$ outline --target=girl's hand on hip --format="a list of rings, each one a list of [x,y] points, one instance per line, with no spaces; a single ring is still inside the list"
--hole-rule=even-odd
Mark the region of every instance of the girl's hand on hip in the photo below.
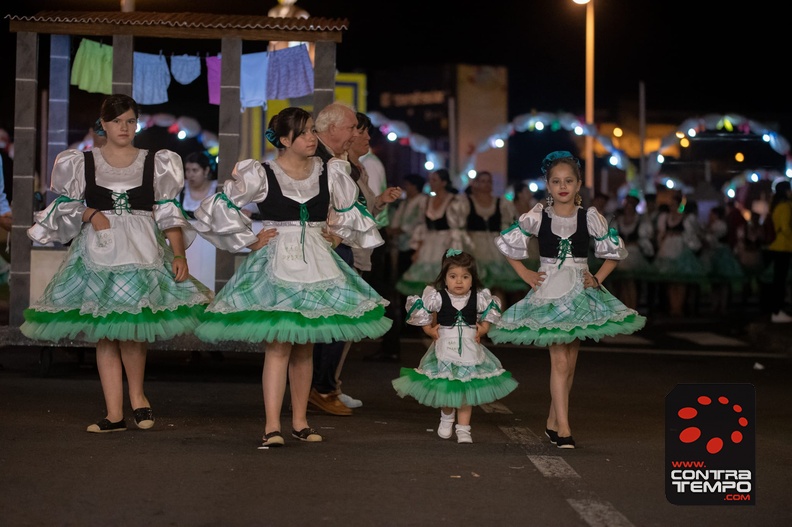
[[[257,241],[249,245],[248,247],[251,251],[255,251],[260,249],[269,243],[272,239],[278,235],[277,228],[271,228],[269,229],[264,229],[260,230],[257,234]]]
[[[187,260],[184,258],[174,258],[172,262],[172,270],[174,274],[174,278],[176,282],[181,282],[187,279],[189,275]]]

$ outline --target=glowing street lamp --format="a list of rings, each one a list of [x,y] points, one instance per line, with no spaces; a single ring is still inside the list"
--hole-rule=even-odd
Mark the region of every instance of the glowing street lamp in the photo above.
[[[585,117],[587,127],[590,131],[594,124],[594,0],[572,0],[578,4],[586,4],[586,70]],[[585,137],[585,185],[589,190],[590,196],[594,196],[594,163],[593,136],[589,132]]]

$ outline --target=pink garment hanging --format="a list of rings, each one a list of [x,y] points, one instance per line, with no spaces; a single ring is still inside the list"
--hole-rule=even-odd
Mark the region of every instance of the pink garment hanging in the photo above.
[[[206,57],[207,77],[209,104],[220,105],[221,83],[221,55],[211,57]]]

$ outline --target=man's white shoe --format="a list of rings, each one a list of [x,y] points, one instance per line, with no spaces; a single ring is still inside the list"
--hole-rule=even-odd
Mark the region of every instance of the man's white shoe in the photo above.
[[[473,443],[471,432],[471,425],[461,425],[457,424],[455,427],[457,438],[457,443]]]
[[[771,323],[787,323],[792,322],[792,316],[789,315],[782,310],[777,313],[771,314]]]
[[[441,419],[438,428],[437,432],[440,438],[446,439],[450,438],[452,435],[455,418],[455,409],[449,414],[445,414],[441,409]]]
[[[361,407],[363,404],[361,400],[352,397],[344,393],[341,393],[337,396],[339,400],[343,404],[348,408],[352,409]]]

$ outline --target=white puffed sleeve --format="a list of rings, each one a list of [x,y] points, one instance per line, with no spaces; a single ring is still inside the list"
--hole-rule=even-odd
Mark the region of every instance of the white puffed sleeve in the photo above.
[[[531,237],[537,237],[542,218],[543,205],[539,203],[531,210],[521,215],[519,219],[513,223],[498,236],[495,240],[496,245],[501,253],[514,260],[520,260],[527,259],[529,255],[528,245]]]
[[[433,314],[437,312],[440,308],[442,303],[442,299],[439,292],[433,286],[426,286],[421,296],[415,295],[409,295],[406,302],[407,316],[407,323],[416,326],[423,326],[430,325],[433,321]]]
[[[415,226],[410,237],[409,247],[414,250],[418,250],[420,247],[428,231],[426,224],[425,207],[422,216],[422,220],[418,223]],[[428,198],[427,201],[428,204]]]
[[[700,227],[696,218],[691,214],[686,214],[683,220],[683,239],[688,248],[694,252],[698,252],[702,247],[703,243],[700,234]]]
[[[589,234],[594,238],[594,254],[596,258],[604,259],[621,260],[627,257],[628,253],[626,249],[623,241],[615,228],[609,228],[607,219],[603,215],[599,213],[595,207],[590,207],[586,212],[587,225]]]
[[[651,222],[648,218],[642,217],[638,226],[638,245],[643,255],[649,258],[654,257],[655,251],[653,242],[654,236],[654,229]]]
[[[154,165],[154,186],[155,204],[153,208],[153,215],[159,229],[163,231],[170,228],[179,227],[182,231],[183,241],[185,248],[189,247],[197,235],[180,205],[179,195],[184,185],[183,163],[180,155],[167,149],[156,151]]]
[[[327,222],[329,232],[342,238],[345,244],[353,248],[373,249],[381,245],[385,242],[379,233],[377,223],[372,215],[358,200],[359,188],[350,175],[350,162],[337,158],[333,158],[327,162],[327,168],[330,196],[330,207]]]
[[[85,181],[84,152],[74,149],[70,149],[60,153],[56,158],[51,177],[51,185],[50,190],[59,197],[43,210],[34,213],[35,224],[27,230],[28,237],[42,244],[47,244],[53,242],[66,243],[75,237],[80,231],[83,225],[82,216],[87,207],[84,203],[85,187]]]
[[[268,187],[266,173],[260,162],[252,159],[236,162],[230,178],[224,182],[220,191],[203,199],[195,212],[195,228],[205,239],[217,247],[230,252],[241,252],[249,245],[257,241],[257,237],[252,228],[252,220],[240,210],[247,205],[263,201],[267,197]]]
[[[497,296],[493,296],[488,288],[484,288],[478,291],[476,300],[477,304],[477,313],[479,313],[479,320],[483,322],[488,322],[494,324],[500,321],[502,312],[502,306],[501,301]]]

